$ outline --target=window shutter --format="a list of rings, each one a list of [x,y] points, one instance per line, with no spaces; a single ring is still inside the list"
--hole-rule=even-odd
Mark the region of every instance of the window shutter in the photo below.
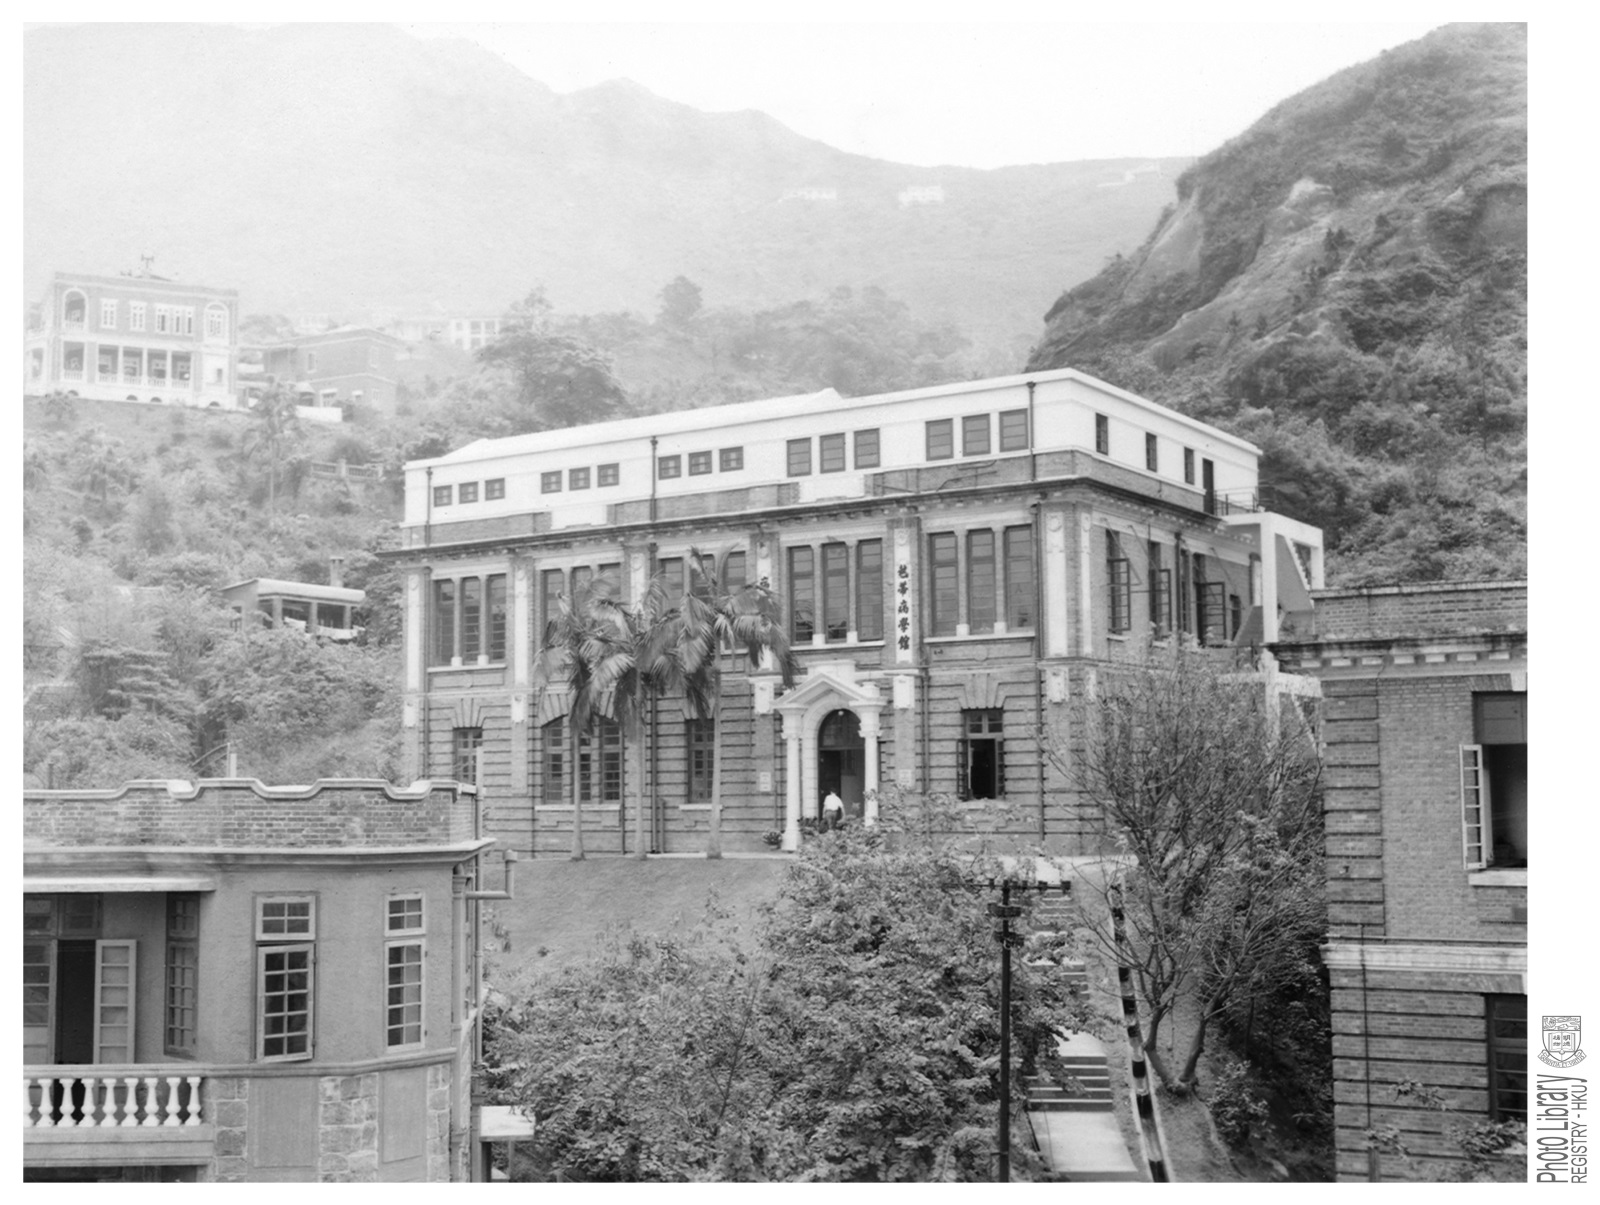
[[[1482,745],[1461,745],[1460,750],[1461,799],[1464,867],[1469,870],[1482,869],[1489,865],[1492,851],[1486,846],[1486,837],[1492,830],[1491,807],[1488,782],[1484,772]]]
[[[131,940],[96,940],[94,1063],[129,1064],[134,1063],[136,942]]]
[[[1006,799],[1006,787],[1005,760],[1004,756],[1005,744],[1004,740],[997,734],[993,742],[995,762],[995,799]]]
[[[971,798],[969,775],[969,752],[970,738],[964,733],[958,743],[957,750],[956,789],[957,799],[964,800]]]

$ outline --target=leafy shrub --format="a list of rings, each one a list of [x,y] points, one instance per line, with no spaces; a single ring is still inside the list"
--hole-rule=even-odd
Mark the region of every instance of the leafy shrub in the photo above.
[[[1244,1144],[1250,1136],[1253,1128],[1266,1120],[1268,1113],[1267,1104],[1254,1084],[1250,1067],[1247,1062],[1231,1059],[1225,1062],[1212,1085],[1208,1107],[1218,1131],[1225,1140],[1235,1146]]]

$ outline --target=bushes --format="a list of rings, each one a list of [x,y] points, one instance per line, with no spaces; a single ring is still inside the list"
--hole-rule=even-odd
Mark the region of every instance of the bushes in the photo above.
[[[1251,1135],[1253,1129],[1267,1119],[1268,1106],[1253,1082],[1253,1076],[1248,1062],[1229,1059],[1217,1074],[1211,1088],[1207,1106],[1219,1133],[1230,1145],[1243,1145]]]

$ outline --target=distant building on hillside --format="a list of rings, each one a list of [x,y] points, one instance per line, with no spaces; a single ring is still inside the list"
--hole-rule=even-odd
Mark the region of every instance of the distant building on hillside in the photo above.
[[[238,291],[185,284],[149,275],[147,260],[143,275],[103,276],[58,272],[52,278],[44,299],[30,311],[24,358],[24,394],[38,395],[59,391],[86,398],[224,408],[236,408]]]
[[[479,953],[480,900],[509,897],[487,884],[481,798],[473,785],[441,780],[399,789],[377,780],[323,780],[309,786],[268,787],[247,778],[197,781],[137,781],[109,790],[23,791],[22,1009],[23,1069],[22,1178],[26,1181],[458,1181],[486,1178],[483,1140],[500,1131],[471,1100],[483,987]]]
[[[1329,937],[1322,956],[1331,976],[1337,1178],[1344,1180],[1413,1178],[1428,1166],[1460,1169],[1465,1153],[1449,1132],[1464,1122],[1528,1120],[1527,942],[1529,866],[1527,582],[1497,581],[1313,591],[1312,630],[1273,649],[1285,670],[1320,678],[1324,703],[1326,855]],[[1369,1150],[1365,1134],[1380,1127],[1397,1127],[1415,1163]],[[1442,1092],[1449,1114],[1396,1090],[1410,1080]]]
[[[371,407],[384,414],[394,410],[398,380],[397,359],[404,346],[403,340],[371,328],[341,327],[330,331],[300,336],[288,342],[261,347],[262,371],[270,377],[299,384],[312,399],[311,404],[321,408],[337,407],[347,402]]]
[[[920,186],[909,186],[899,191],[897,199],[901,207],[926,204],[942,204],[945,200],[944,188],[940,185],[924,185]]]
[[[272,627],[288,627],[336,641],[348,641],[358,637],[362,630],[356,623],[357,614],[367,599],[363,591],[344,587],[342,583],[342,558],[331,558],[329,585],[262,578],[251,579],[221,588],[224,601],[234,612],[237,624],[252,616]]]

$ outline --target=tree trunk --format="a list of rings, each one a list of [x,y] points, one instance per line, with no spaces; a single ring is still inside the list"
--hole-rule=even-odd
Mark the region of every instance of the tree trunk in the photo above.
[[[708,835],[706,854],[707,859],[720,859],[722,855],[721,811],[722,805],[723,758],[721,716],[721,682],[719,673],[716,687],[717,693],[712,710],[713,734],[713,767]]]
[[[580,735],[577,725],[573,723],[569,713],[567,725],[570,731],[569,767],[571,800],[573,807],[573,833],[570,860],[583,860],[585,856],[583,840],[581,805],[581,784],[579,768],[579,759]]]
[[[632,742],[637,772],[635,777],[637,805],[634,817],[635,848],[632,855],[635,859],[644,860],[648,854],[649,839],[647,824],[648,814],[645,771],[646,764],[645,729],[642,708],[633,715],[629,725],[632,730]]]
[[[1214,999],[1206,1002],[1197,1021],[1180,1076],[1180,1084],[1185,1087],[1192,1087],[1196,1079],[1198,1062],[1203,1052],[1209,1018],[1220,1003]]]

